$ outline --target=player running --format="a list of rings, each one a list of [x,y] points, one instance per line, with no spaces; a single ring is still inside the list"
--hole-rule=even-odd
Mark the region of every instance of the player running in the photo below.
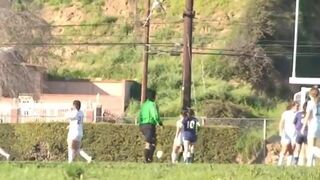
[[[77,154],[80,154],[89,164],[92,160],[92,157],[91,157],[85,152],[81,149],[81,142],[83,135],[83,123],[84,115],[82,111],[80,110],[81,106],[81,102],[79,100],[75,100],[74,102],[73,100],[73,107],[71,111],[68,115],[68,119],[70,122],[68,128],[69,129],[68,134],[67,140],[68,144],[68,162],[70,163],[73,161]]]
[[[287,105],[287,110],[283,113],[279,124],[279,134],[281,138],[281,151],[279,157],[278,166],[282,166],[284,157],[288,152],[287,161],[287,166],[291,165],[292,163],[293,148],[296,140],[296,130],[294,122],[295,117],[299,107],[299,103],[294,101],[295,102],[290,102],[288,106]]]
[[[153,92],[149,91],[147,99],[143,104],[140,111],[138,119],[138,123],[140,128],[140,130],[145,138],[145,146],[144,153],[145,163],[151,163],[153,160],[153,155],[155,151],[156,147],[156,126],[158,125],[163,126],[161,121],[160,118],[158,108],[155,102],[156,96],[157,95]]]
[[[183,153],[183,146],[182,129],[182,123],[183,119],[187,116],[187,112],[186,110],[182,110],[181,113],[181,117],[176,123],[176,132],[173,145],[171,157],[172,159],[172,163],[177,163],[179,162],[181,157]]]
[[[195,115],[194,110],[189,108],[187,111],[187,116],[183,119],[182,123],[183,131],[182,133],[184,146],[184,152],[183,154],[185,163],[192,163],[194,159],[194,147],[197,140],[197,132],[198,128],[200,125],[199,120],[194,117]]]
[[[307,166],[313,166],[314,164],[314,156],[315,154],[318,158],[320,155],[319,148],[316,147],[315,144],[317,138],[320,138],[320,127],[319,129],[320,121],[320,96],[318,87],[314,87],[310,89],[309,95],[311,100],[307,103],[306,115],[304,119],[304,123],[301,132],[304,132],[305,129],[308,124],[307,142],[308,146],[307,151]]]
[[[297,135],[295,147],[294,152],[294,164],[297,165],[298,165],[299,159],[300,158],[301,165],[305,164],[304,163],[305,154],[305,150],[307,143],[307,125],[303,133],[301,133],[301,130],[303,126],[303,120],[305,116],[306,112],[307,102],[306,102],[303,104],[302,111],[298,112],[295,117],[294,122],[296,129]]]
[[[4,156],[7,160],[10,160],[10,154],[9,154],[6,152],[1,148],[0,149],[0,155]]]

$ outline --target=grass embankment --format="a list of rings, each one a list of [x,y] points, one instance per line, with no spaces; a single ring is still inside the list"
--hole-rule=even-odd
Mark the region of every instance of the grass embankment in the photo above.
[[[71,22],[64,21],[70,17],[53,18],[42,15],[49,23],[58,24],[104,24],[96,26],[70,26],[64,27],[60,30],[53,29],[53,34],[57,34],[53,40],[61,43],[80,42],[108,43],[113,42],[130,44],[123,46],[98,46],[61,47],[57,50],[52,50],[53,57],[49,58],[53,65],[49,69],[50,78],[55,79],[99,78],[108,79],[128,79],[141,80],[141,63],[143,51],[143,46],[129,45],[134,42],[141,42],[141,35],[144,29],[132,22],[144,19],[143,1],[138,2],[137,12],[140,19],[133,16],[128,17],[120,13],[125,6],[125,1],[119,1],[119,10],[107,15],[105,6],[110,5],[112,1],[100,0],[29,0],[22,2],[18,1],[16,5],[42,9],[57,14],[61,12],[80,14],[78,18],[75,14]],[[220,117],[270,117],[281,102],[278,97],[273,98],[256,95],[253,87],[247,81],[240,81],[238,77],[234,77],[235,69],[231,66],[233,61],[221,61],[230,58],[221,56],[206,56],[194,55],[193,68],[193,86],[192,91],[193,103],[198,115]],[[171,23],[181,20],[185,2],[178,0],[171,0],[164,3],[167,13],[155,12],[152,21],[150,43],[170,43],[166,45],[152,45],[150,50],[149,75],[148,87],[156,90],[161,116],[171,117],[179,115],[181,104],[181,80],[182,74],[181,57],[171,56],[169,52],[176,49],[172,44],[182,43],[183,23]],[[196,17],[193,38],[195,51],[200,48],[229,48],[226,43],[232,40],[233,35],[240,27],[238,22],[246,11],[248,5],[256,1],[236,2],[229,0],[216,0],[214,1],[199,1],[195,2]],[[130,105],[127,114],[135,117],[140,103],[133,100]],[[244,111],[244,113],[232,113],[238,110]],[[128,13],[130,8],[123,10]],[[210,113],[214,108],[217,112]],[[222,104],[227,104],[224,109]]]
[[[235,179],[239,180],[258,179],[320,179],[320,172],[318,168],[306,168],[302,167],[282,168],[271,166],[255,165],[257,166],[239,165],[220,165],[198,164],[191,165],[151,164],[151,165],[131,163],[103,163],[85,164],[79,163],[71,165],[61,163],[7,163],[2,163],[0,166],[0,179],[13,180],[34,179],[32,180],[42,179],[50,180],[71,179],[76,179],[82,175],[82,179],[109,179],[111,180],[128,179],[132,180],[137,179],[141,180],[148,179],[169,179],[176,180],[181,179],[185,180],[204,179]]]

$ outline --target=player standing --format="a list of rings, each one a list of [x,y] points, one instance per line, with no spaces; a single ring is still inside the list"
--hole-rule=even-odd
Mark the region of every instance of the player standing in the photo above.
[[[9,154],[6,152],[1,148],[0,149],[0,155],[4,156],[7,160],[10,160],[10,154]]]
[[[287,105],[287,110],[283,113],[279,124],[279,134],[281,138],[281,151],[279,157],[278,165],[281,166],[283,163],[284,156],[288,153],[287,160],[287,164],[288,166],[292,164],[293,147],[296,140],[296,130],[294,122],[295,117],[299,107],[299,103],[294,101],[295,102],[290,102],[288,106]]]
[[[158,108],[155,102],[156,96],[157,95],[153,92],[149,91],[147,99],[143,104],[140,111],[138,119],[138,123],[140,128],[140,130],[145,138],[145,147],[144,151],[145,163],[151,163],[153,160],[153,155],[155,151],[156,147],[156,126],[158,125],[162,126],[162,123],[160,119],[159,112]]]
[[[314,87],[310,89],[309,95],[311,100],[307,102],[307,106],[306,115],[304,119],[304,123],[303,125],[302,132],[306,129],[306,125],[308,125],[307,144],[308,144],[307,153],[307,166],[311,166],[314,165],[314,155],[319,156],[319,150],[315,145],[316,139],[320,137],[320,130],[319,126],[320,118],[320,96],[318,87]]]
[[[185,163],[192,163],[194,159],[194,152],[195,144],[197,140],[197,132],[198,128],[200,125],[199,120],[194,117],[195,115],[194,110],[190,108],[187,111],[187,115],[183,120],[182,122],[183,132],[182,131],[184,147],[184,152],[183,154]]]
[[[297,165],[300,157],[300,162],[302,162],[301,166],[302,165],[304,164],[305,150],[307,143],[307,128],[305,128],[304,132],[301,133],[301,130],[303,126],[303,120],[305,116],[306,112],[307,102],[306,102],[303,104],[302,111],[298,112],[295,117],[294,122],[296,129],[297,135],[295,147],[294,152],[294,164]]]
[[[171,157],[172,159],[172,163],[178,163],[180,160],[181,155],[182,157],[183,151],[183,146],[182,129],[182,122],[185,117],[187,117],[187,112],[186,110],[182,110],[181,113],[180,118],[176,123],[176,132],[173,145]]]
[[[81,106],[81,102],[79,100],[75,100],[74,102],[73,100],[73,107],[71,111],[68,115],[69,124],[68,129],[69,129],[68,134],[67,140],[68,144],[68,162],[71,163],[74,159],[77,154],[80,154],[89,164],[92,160],[92,157],[91,157],[81,149],[81,142],[83,135],[83,123],[84,115],[82,111],[80,110]]]

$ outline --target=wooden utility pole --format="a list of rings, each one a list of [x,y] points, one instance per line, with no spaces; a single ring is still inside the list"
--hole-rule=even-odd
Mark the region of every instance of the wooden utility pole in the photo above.
[[[149,42],[150,24],[150,17],[149,19],[150,11],[150,7],[151,3],[150,0],[145,0],[145,9],[147,10],[146,17],[147,18],[146,21],[144,28],[144,45],[143,64],[143,75],[142,79],[141,98],[141,103],[143,103],[146,99],[147,94],[148,74],[148,67],[149,53],[148,55],[149,47]]]
[[[183,108],[191,107],[191,98],[192,72],[192,67],[191,69],[192,63],[192,37],[193,23],[193,19],[195,14],[193,10],[193,8],[194,0],[186,0],[185,11],[183,14],[184,20],[184,37],[183,58],[183,90],[182,88],[183,94]]]

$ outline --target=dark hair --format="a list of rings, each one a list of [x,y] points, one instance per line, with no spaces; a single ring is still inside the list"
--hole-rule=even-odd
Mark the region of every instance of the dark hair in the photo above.
[[[305,103],[304,101],[303,107],[302,105],[304,115],[306,112],[308,101],[306,101]]]
[[[150,101],[155,101],[156,97],[156,92],[151,90],[150,89],[147,93],[147,99],[152,100]]]
[[[290,101],[292,102],[289,102],[286,109],[288,110],[292,109],[295,105],[299,105],[299,102],[295,101]]]
[[[187,117],[188,115],[188,110],[187,109],[183,109],[181,110],[181,114],[183,117]]]
[[[187,111],[187,116],[190,118],[195,116],[195,113],[193,109],[192,108],[188,108]]]
[[[75,100],[74,99],[73,104],[77,110],[80,110],[81,106],[81,102],[79,100]]]
[[[319,89],[315,86],[314,86],[310,89],[309,94],[310,96],[314,98],[317,98],[319,95]]]

